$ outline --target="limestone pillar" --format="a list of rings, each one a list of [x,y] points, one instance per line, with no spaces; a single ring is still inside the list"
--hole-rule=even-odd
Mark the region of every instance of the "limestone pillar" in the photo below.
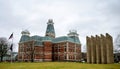
[[[107,52],[106,50],[107,56],[107,63],[113,63],[114,62],[113,58],[114,60],[113,51],[113,41],[111,36],[107,33],[106,34],[106,44]]]
[[[96,63],[96,48],[95,43],[96,45],[95,41],[95,37],[91,36],[91,57],[92,55],[91,59],[92,63]]]
[[[101,53],[100,42],[100,38],[97,34],[96,36],[96,63],[99,64],[101,63]]]
[[[87,47],[87,63],[91,63],[91,48],[90,44],[91,42],[89,37],[87,35],[86,39]]]
[[[105,45],[106,41],[105,36],[101,34],[101,41],[100,39],[101,47],[101,62],[102,64],[106,64],[107,63],[106,60],[107,59],[106,56],[106,43]]]

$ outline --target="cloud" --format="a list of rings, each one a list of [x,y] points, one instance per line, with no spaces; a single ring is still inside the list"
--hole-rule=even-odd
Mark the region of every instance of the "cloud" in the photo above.
[[[89,36],[98,34],[98,35],[102,33],[102,34],[109,33],[115,38],[118,33],[120,33],[119,28],[120,30],[120,23],[119,25],[120,19],[120,0],[0,0],[0,10],[1,8],[0,15],[0,31],[3,33],[0,33],[0,36],[10,37],[9,36],[13,31],[14,33],[14,41],[16,44],[16,46],[18,46],[17,42],[18,43],[21,36],[21,31],[27,29],[30,31],[31,35],[37,35],[44,36],[45,34],[47,24],[46,24],[48,19],[51,18],[54,20],[54,24],[56,35],[57,37],[67,35],[68,31],[72,29],[76,29],[79,35],[82,45],[84,46],[86,42],[86,36]]]

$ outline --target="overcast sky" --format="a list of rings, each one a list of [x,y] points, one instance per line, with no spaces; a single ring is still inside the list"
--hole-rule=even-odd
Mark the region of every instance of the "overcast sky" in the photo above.
[[[13,31],[14,33],[14,42],[16,47],[15,51],[17,51],[18,42],[19,42],[21,35],[21,31],[27,29],[30,31],[31,35],[37,35],[44,36],[45,34],[48,19],[53,19],[54,21],[54,25],[57,38],[58,37],[67,35],[69,32],[69,30],[73,29],[77,30],[82,45],[83,47],[86,43],[86,36],[96,35],[108,33],[113,36],[113,39],[115,39],[117,34],[119,34],[120,32],[120,0],[0,0],[0,37],[4,37],[9,38],[10,35]]]

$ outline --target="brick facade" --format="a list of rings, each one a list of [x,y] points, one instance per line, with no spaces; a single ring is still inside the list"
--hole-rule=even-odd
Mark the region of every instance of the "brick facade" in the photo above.
[[[62,43],[57,43],[53,44],[53,61],[80,61],[81,55],[81,48],[80,50],[81,46],[78,44],[77,44],[69,42],[60,42]]]
[[[54,43],[53,45],[52,43],[47,41],[48,42],[43,42],[43,45],[45,46],[34,46],[34,41],[28,41],[30,42],[20,43],[19,42],[19,47],[18,60],[21,61],[32,61],[33,58],[33,61],[80,61],[81,57],[81,46],[79,44],[68,42]]]

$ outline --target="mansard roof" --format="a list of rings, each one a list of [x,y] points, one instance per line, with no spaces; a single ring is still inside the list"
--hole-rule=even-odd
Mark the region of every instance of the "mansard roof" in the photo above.
[[[53,38],[48,36],[46,36],[42,38],[42,41],[52,41]]]
[[[53,39],[51,37],[47,36],[44,37],[36,35],[31,37],[30,36],[31,40],[40,41],[51,41]]]
[[[75,43],[80,44],[79,38],[77,37],[75,37],[63,36],[55,38],[52,38],[48,36],[42,37],[43,36],[34,35],[36,36],[31,36],[31,37],[26,35],[22,35],[21,40],[20,38],[20,42],[25,42],[34,40],[35,41],[35,45],[42,45],[42,42],[47,41],[51,41],[53,43],[58,43],[66,41]]]
[[[33,36],[31,36],[30,39],[31,40],[41,41],[42,39],[42,37],[37,35]]]
[[[37,46],[43,46],[43,43],[40,41],[35,41],[34,45]]]
[[[66,41],[75,43],[80,44],[79,38],[75,37],[76,38],[72,38],[67,36],[61,36],[63,37],[59,37],[52,40],[53,43],[58,43]]]
[[[18,42],[25,42],[30,40],[30,37],[27,35],[22,35],[20,41]]]
[[[54,25],[53,26],[54,23],[52,19],[49,19],[47,23],[46,35],[44,36],[45,37],[36,35],[32,36],[28,36],[30,35],[30,32],[27,30],[22,31],[21,34],[22,34],[21,38],[19,42],[22,43],[22,42],[35,41],[35,45],[42,45],[42,42],[49,41],[53,43],[58,43],[62,42],[67,41],[75,43],[80,44],[80,41],[78,37],[77,31],[74,30],[70,31],[71,32],[67,35],[69,36],[64,36],[55,38],[55,34]]]

